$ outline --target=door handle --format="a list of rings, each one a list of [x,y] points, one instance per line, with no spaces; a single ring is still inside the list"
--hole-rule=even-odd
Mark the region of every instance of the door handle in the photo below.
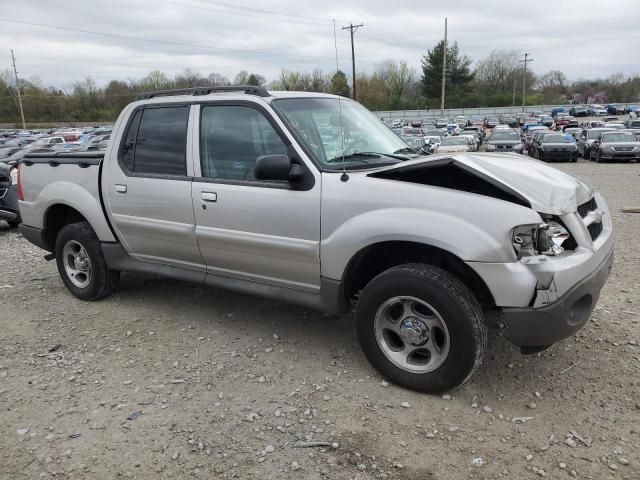
[[[121,193],[123,194],[127,193],[127,185],[117,184],[115,186],[115,190],[117,193]]]
[[[208,202],[213,203],[217,202],[217,193],[215,192],[201,192],[201,200],[205,202]]]

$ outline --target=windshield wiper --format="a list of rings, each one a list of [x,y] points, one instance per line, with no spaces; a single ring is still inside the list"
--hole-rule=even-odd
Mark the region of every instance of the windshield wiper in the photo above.
[[[419,149],[410,147],[404,147],[393,152],[393,154],[410,153],[417,153]]]
[[[380,158],[381,154],[370,152],[355,152],[350,154],[342,156],[338,156],[331,159],[327,161],[329,163],[342,161],[344,159],[345,161],[364,157],[367,158]]]

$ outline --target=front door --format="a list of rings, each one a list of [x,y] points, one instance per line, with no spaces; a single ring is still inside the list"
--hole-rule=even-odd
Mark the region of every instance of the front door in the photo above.
[[[208,271],[222,275],[314,292],[319,291],[320,277],[319,241],[320,237],[320,176],[316,170],[307,172],[313,179],[305,190],[293,190],[287,182],[268,182],[255,180],[254,165],[260,155],[294,153],[301,158],[301,152],[296,152],[276,119],[262,106],[248,101],[235,103],[210,103],[201,105],[199,119],[200,142],[196,149],[194,170],[193,195],[197,240]]]

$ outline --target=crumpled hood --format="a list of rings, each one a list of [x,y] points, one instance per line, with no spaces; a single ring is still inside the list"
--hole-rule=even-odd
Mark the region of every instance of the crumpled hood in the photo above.
[[[431,163],[439,163],[449,158],[466,170],[473,172],[495,184],[502,185],[524,197],[536,212],[557,215],[575,212],[578,206],[590,200],[593,195],[593,188],[587,183],[572,175],[563,172],[542,162],[517,154],[495,153],[466,153],[448,156],[435,155],[423,160],[416,160],[395,165],[386,169],[387,171],[410,166],[414,168],[421,163],[428,168]]]

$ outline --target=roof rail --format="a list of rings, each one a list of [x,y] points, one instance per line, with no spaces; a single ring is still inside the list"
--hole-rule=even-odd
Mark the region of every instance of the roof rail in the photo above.
[[[201,87],[161,90],[143,93],[137,96],[135,100],[142,100],[149,99],[160,96],[166,96],[190,94],[194,96],[205,95],[217,92],[242,92],[249,95],[254,95],[262,97],[269,97],[270,95],[268,91],[262,86],[244,85],[234,85],[230,86],[221,86]]]

